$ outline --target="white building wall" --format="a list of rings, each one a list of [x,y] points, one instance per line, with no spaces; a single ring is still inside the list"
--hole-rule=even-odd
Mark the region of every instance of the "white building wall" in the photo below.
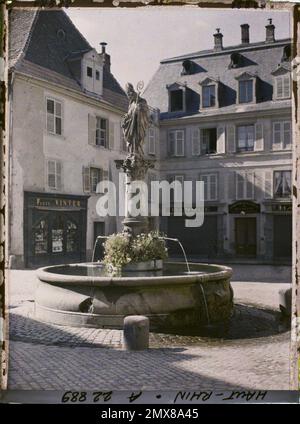
[[[24,191],[56,193],[82,195],[90,195],[88,202],[87,231],[87,250],[89,256],[93,246],[93,221],[104,221],[107,234],[116,229],[115,218],[107,218],[99,217],[96,212],[96,203],[98,195],[90,193],[84,193],[82,166],[93,166],[101,168],[106,171],[112,170],[111,175],[116,177],[114,160],[124,157],[120,144],[121,134],[120,123],[122,112],[105,110],[100,103],[96,104],[85,97],[73,96],[66,91],[49,85],[34,82],[33,80],[16,77],[13,87],[11,146],[10,150],[12,155],[11,165],[10,200],[10,254],[17,257],[17,262],[23,262],[23,212],[23,195]],[[112,148],[105,148],[88,144],[88,114],[98,115],[109,120],[110,125],[114,124],[114,143]],[[48,96],[63,103],[63,132],[61,136],[48,133],[46,127],[46,100]],[[47,187],[47,159],[55,159],[62,162],[62,185],[61,190],[52,190]]]

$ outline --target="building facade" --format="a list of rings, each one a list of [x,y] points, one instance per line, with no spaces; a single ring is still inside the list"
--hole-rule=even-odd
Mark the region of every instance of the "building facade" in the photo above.
[[[170,237],[179,237],[189,254],[207,258],[255,258],[262,261],[290,260],[292,252],[292,214],[291,191],[292,156],[291,93],[290,67],[291,47],[290,39],[276,40],[275,27],[271,20],[266,26],[266,37],[263,42],[250,43],[249,25],[241,24],[241,44],[224,48],[222,32],[218,29],[214,35],[214,45],[212,49],[163,60],[146,89],[144,95],[150,105],[160,110],[159,172],[161,180],[188,180],[193,181],[200,180],[204,182],[205,215],[203,225],[196,228],[185,228],[185,216],[160,217],[160,229]]]
[[[118,183],[118,174],[114,161],[125,156],[125,148],[121,133],[121,119],[127,109],[127,96],[111,73],[110,59],[104,42],[100,53],[90,46],[63,11],[12,10],[9,19],[10,42],[9,85],[9,149],[7,243],[9,263],[11,267],[33,267],[51,264],[90,260],[96,236],[112,233],[120,228],[120,219],[115,217],[100,217],[96,210],[97,194],[97,184],[104,179],[109,178]]]

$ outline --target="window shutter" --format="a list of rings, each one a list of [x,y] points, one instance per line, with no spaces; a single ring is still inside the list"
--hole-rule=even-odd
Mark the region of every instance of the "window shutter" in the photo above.
[[[265,171],[264,176],[264,198],[269,199],[273,197],[273,186],[272,175],[272,171]]]
[[[255,185],[254,183],[255,179],[255,175],[254,172],[247,172],[246,177],[246,198],[249,199],[253,199],[254,197],[254,189]]]
[[[225,153],[225,128],[223,127],[218,127],[217,130],[217,153]]]
[[[236,199],[243,199],[245,196],[244,192],[245,176],[244,174],[237,172],[235,173],[236,193]]]
[[[114,143],[115,123],[107,120],[107,127],[108,140],[107,147],[112,150],[114,149]]]
[[[284,148],[289,149],[291,148],[292,140],[291,126],[291,122],[289,121],[285,121],[283,124],[283,140]]]
[[[177,132],[176,143],[176,155],[179,156],[184,156],[184,133],[183,131],[179,131]]]
[[[93,115],[89,114],[88,117],[88,143],[91,145],[96,145],[96,117]]]
[[[83,167],[83,191],[86,192],[90,192],[91,188],[90,175],[90,168],[88,167]]]
[[[283,97],[285,98],[289,98],[290,96],[290,76],[288,75],[283,77]]]
[[[154,127],[150,127],[148,130],[147,138],[148,140],[148,150],[149,154],[151,154],[155,155],[155,151],[156,137],[156,128]]]
[[[197,156],[201,154],[200,136],[200,129],[198,128],[193,128],[192,131],[192,154],[193,156]]]
[[[227,128],[227,151],[230,153],[234,153],[236,150],[235,133],[235,126],[233,125],[228,125]]]
[[[55,178],[56,172],[56,166],[55,161],[51,160],[50,159],[47,163],[47,184],[49,188],[56,188],[56,176]]]
[[[56,188],[59,190],[63,189],[62,188],[62,163],[58,161],[56,163]]]
[[[282,98],[283,96],[283,78],[281,77],[277,77],[276,80],[276,98]]]
[[[275,150],[280,150],[282,149],[282,145],[281,134],[282,133],[281,129],[282,127],[280,122],[275,122],[273,123],[272,138],[272,149]]]
[[[256,123],[255,126],[255,133],[254,150],[257,151],[262,151],[264,150],[264,146],[263,129],[263,124],[261,123]]]
[[[236,177],[235,172],[231,172],[227,174],[228,192],[229,199],[234,200],[236,199]]]
[[[170,156],[174,156],[175,154],[175,133],[173,132],[169,132],[168,135],[168,152]]]

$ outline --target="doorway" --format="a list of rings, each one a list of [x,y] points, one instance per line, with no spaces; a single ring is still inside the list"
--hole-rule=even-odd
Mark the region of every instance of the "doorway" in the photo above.
[[[235,236],[236,254],[240,256],[256,256],[257,251],[256,218],[235,218]]]

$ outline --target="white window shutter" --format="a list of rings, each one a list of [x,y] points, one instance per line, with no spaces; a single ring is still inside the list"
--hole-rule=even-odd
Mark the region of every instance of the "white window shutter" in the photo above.
[[[259,122],[255,124],[255,133],[254,150],[257,151],[263,151],[264,149],[264,142],[263,127],[263,123]]]
[[[282,98],[283,96],[283,78],[280,76],[275,79],[276,83],[275,82],[276,86],[276,98]]]
[[[269,199],[273,197],[273,186],[272,175],[273,177],[272,171],[265,171],[264,176],[264,198]]]
[[[282,127],[281,122],[273,122],[272,133],[272,150],[281,150],[282,148]]]
[[[176,150],[175,154],[178,156],[184,156],[184,149],[185,135],[184,131],[177,131],[176,136]]]
[[[233,125],[228,125],[227,128],[227,151],[230,153],[234,153],[236,150],[235,130],[235,126]]]
[[[289,98],[290,96],[290,78],[289,74],[283,77],[283,97],[285,98]]]
[[[235,183],[236,195],[236,199],[243,199],[245,196],[245,189],[244,191],[245,185],[245,174],[243,173],[235,172]]]
[[[108,131],[107,132],[108,136],[108,140],[107,147],[112,150],[114,149],[114,145],[115,131],[115,123],[107,120]]]
[[[175,133],[173,132],[169,132],[168,135],[168,152],[170,156],[174,156],[175,154]]]
[[[91,145],[95,145],[96,143],[96,118],[94,115],[90,114],[88,116],[88,143]]]
[[[217,130],[217,153],[225,153],[225,128],[223,127],[218,127]]]
[[[63,189],[62,188],[62,163],[58,161],[56,163],[56,188],[59,190]]]
[[[234,200],[236,199],[236,173],[234,172],[229,172],[227,176],[228,189],[229,199]]]
[[[198,128],[193,128],[192,131],[192,155],[195,156],[199,156],[201,153],[200,136],[200,129]]]
[[[91,188],[90,173],[90,168],[88,167],[83,167],[83,191],[86,192],[90,192]]]

